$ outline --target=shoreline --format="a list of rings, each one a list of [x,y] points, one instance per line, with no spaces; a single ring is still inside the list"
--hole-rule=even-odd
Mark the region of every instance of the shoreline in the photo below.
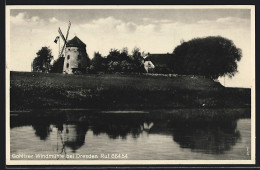
[[[216,109],[208,108],[185,108],[187,109],[181,108],[183,109],[166,109],[144,110],[107,110],[93,109],[89,110],[81,109],[53,109],[47,110],[15,111],[10,111],[10,117],[35,117],[33,116],[40,117],[57,117],[66,115],[83,116],[89,116],[108,115],[106,116],[113,115],[124,115],[128,116],[133,115],[153,115],[155,116],[166,115],[170,116],[171,115],[178,118],[183,118],[188,119],[192,118],[199,119],[203,118],[210,119],[221,119],[246,118],[251,118],[251,108],[214,108]]]
[[[104,113],[121,113],[149,113],[150,110],[146,109],[142,110],[133,110],[135,109],[129,110],[109,110],[93,109],[77,108],[79,109],[70,108],[72,109],[66,108],[57,109],[59,108],[55,109],[45,109],[40,111],[44,111],[48,112],[55,111],[94,111]],[[163,111],[176,110],[211,110],[236,110],[243,109],[247,110],[250,109],[251,111],[251,107],[237,107],[233,108],[181,108],[163,109],[155,109],[151,111],[165,110]],[[13,113],[26,113],[38,111],[33,109],[29,109],[27,110],[10,110],[10,114]]]
[[[21,111],[34,110],[49,110],[53,109],[60,110],[72,109],[77,110],[91,110],[95,109],[106,110],[137,110],[176,109],[190,109],[194,108],[198,109],[205,108],[249,108],[251,105],[251,89],[243,88],[225,88],[218,82],[212,80],[199,77],[182,76],[178,77],[173,77],[129,75],[110,74],[94,75],[71,75],[39,73],[31,72],[26,73],[22,72],[11,72],[10,81],[10,111],[21,110]]]

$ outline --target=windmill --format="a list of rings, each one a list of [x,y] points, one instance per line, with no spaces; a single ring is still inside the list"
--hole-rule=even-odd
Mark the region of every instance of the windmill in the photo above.
[[[67,40],[70,28],[71,24],[70,20],[69,22],[68,29],[66,35],[66,37],[64,37],[64,36],[60,28],[60,26],[58,30],[58,31],[60,35],[61,39],[62,38],[64,42],[64,44],[61,51],[60,50],[59,57],[61,57],[62,56],[64,49],[67,43]]]

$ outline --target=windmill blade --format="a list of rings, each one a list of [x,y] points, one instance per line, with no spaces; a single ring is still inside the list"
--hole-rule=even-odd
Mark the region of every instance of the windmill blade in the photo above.
[[[60,53],[60,57],[61,57],[64,50],[66,44],[64,42],[64,44]]]
[[[66,37],[67,38],[65,38],[60,29],[59,27],[59,30],[58,30],[61,36],[64,41],[64,44],[60,53],[60,57],[61,56],[67,43],[67,39],[68,37],[69,31],[71,24],[70,20],[69,23],[67,32]]]
[[[60,52],[59,56],[60,58],[62,54],[66,44],[66,40],[62,32],[61,33],[61,29],[59,27],[58,31],[60,35],[61,39],[62,38],[64,42],[64,44],[61,51]]]
[[[66,40],[62,32],[61,33],[61,29],[59,27],[58,31],[61,37],[66,44]]]
[[[67,41],[68,36],[71,24],[70,20],[69,23],[67,32],[65,41],[66,40]]]

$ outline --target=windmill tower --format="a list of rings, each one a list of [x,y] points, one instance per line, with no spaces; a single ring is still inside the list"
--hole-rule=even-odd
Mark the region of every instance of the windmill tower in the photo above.
[[[67,42],[64,54],[65,57],[64,62],[63,73],[68,74],[86,73],[86,69],[89,64],[89,60],[90,62],[88,55],[86,51],[86,44],[81,41],[76,35],[74,38]]]
[[[63,35],[59,27],[59,31],[60,35],[61,36],[64,42],[64,44],[61,51],[60,56],[63,56],[64,58],[63,73],[66,74],[70,74],[85,73],[90,60],[86,51],[86,44],[83,42],[76,36],[72,39],[68,41],[67,40],[71,23],[69,23],[68,30],[66,35],[66,39]]]

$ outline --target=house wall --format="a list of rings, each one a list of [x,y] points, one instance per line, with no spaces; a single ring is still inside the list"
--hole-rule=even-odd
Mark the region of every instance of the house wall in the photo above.
[[[147,73],[148,71],[149,73],[149,69],[154,69],[155,68],[154,64],[150,61],[145,61],[144,63],[144,67]]]
[[[73,74],[73,69],[81,69],[86,69],[88,62],[87,64],[87,60],[88,56],[85,48],[71,47],[67,47],[65,48],[64,57],[65,57],[64,60],[63,73],[66,74]],[[80,68],[79,68],[79,64],[80,64]],[[80,55],[80,59],[79,57]]]

